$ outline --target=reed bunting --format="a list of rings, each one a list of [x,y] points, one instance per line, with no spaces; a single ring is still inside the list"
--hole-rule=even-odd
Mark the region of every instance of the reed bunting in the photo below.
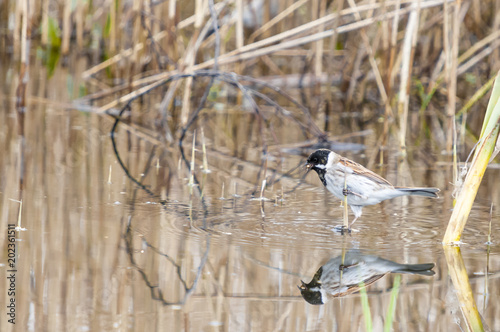
[[[327,149],[319,149],[312,153],[307,160],[306,167],[315,171],[326,188],[337,198],[342,199],[347,195],[347,203],[351,208],[355,216],[353,222],[349,225],[349,229],[362,214],[362,210],[364,206],[377,204],[384,200],[401,196],[412,195],[437,198],[438,188],[399,187],[395,187],[385,179],[364,167]]]
[[[312,280],[307,284],[301,280],[301,286],[298,286],[302,296],[309,304],[325,304],[330,298],[341,297],[359,291],[361,287],[359,283],[363,282],[365,287],[370,285],[384,276],[389,273],[396,273],[413,274],[429,276],[435,275],[432,269],[435,265],[434,263],[416,264],[401,264],[391,261],[383,259],[377,256],[369,255],[364,254],[358,250],[350,250],[346,252],[343,263],[342,262],[342,255],[331,259],[317,270]]]

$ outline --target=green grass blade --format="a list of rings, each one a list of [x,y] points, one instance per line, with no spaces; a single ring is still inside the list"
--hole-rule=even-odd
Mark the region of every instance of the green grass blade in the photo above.
[[[393,324],[394,314],[396,309],[396,305],[399,291],[401,280],[401,275],[397,274],[394,279],[393,288],[391,292],[391,296],[389,305],[384,326],[384,332],[390,332]]]
[[[365,328],[367,332],[371,332],[373,330],[373,326],[371,317],[371,313],[369,305],[368,298],[365,285],[362,281],[359,285],[360,286],[360,290],[362,306],[363,314],[365,321]]]

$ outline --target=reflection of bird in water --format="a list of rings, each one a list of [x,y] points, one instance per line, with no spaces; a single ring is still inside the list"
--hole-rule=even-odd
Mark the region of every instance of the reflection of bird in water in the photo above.
[[[345,255],[344,263],[342,264],[342,256],[335,257],[319,268],[311,281],[307,284],[301,281],[302,285],[299,288],[304,299],[311,304],[323,304],[327,301],[329,297],[341,297],[359,291],[361,281],[367,286],[373,283],[388,273],[401,273],[423,275],[430,276],[435,274],[432,269],[435,265],[434,263],[420,264],[400,264],[371,255],[365,255],[356,250],[350,250]],[[342,280],[340,276],[342,270]]]

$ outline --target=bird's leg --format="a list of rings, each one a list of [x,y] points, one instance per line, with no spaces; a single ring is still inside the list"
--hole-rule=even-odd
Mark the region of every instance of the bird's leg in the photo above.
[[[351,224],[350,223],[349,228],[350,230],[352,226],[362,214],[362,210],[363,206],[355,205],[351,205],[351,209],[353,212],[355,217]]]
[[[349,230],[350,233],[351,229],[351,228],[354,223],[355,223],[359,216],[356,216],[352,222],[349,226],[348,230]]]

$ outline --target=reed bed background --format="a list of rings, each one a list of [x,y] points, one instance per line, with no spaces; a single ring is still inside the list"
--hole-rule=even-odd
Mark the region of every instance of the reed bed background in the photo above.
[[[88,95],[85,101],[100,105],[95,111],[108,112],[166,79],[181,73],[191,73],[207,68],[251,76],[285,88],[308,87],[312,97],[302,101],[327,132],[329,112],[350,114],[358,128],[368,121],[384,121],[384,128],[379,145],[384,146],[389,138],[396,139],[404,155],[408,139],[430,138],[434,148],[451,153],[454,141],[474,143],[479,133],[486,102],[480,99],[488,90],[499,67],[499,5],[497,1],[329,1],[325,0],[227,1],[197,0],[193,1],[26,1],[2,1],[0,47],[9,50],[13,57],[21,55],[28,39],[43,54],[48,66],[64,60],[70,52],[77,52],[89,57],[88,68],[84,73]],[[193,84],[194,75],[181,81],[174,81],[157,107],[156,117],[160,117],[163,126],[177,138],[179,129],[187,124],[192,108],[196,108],[202,92],[194,93],[207,82]]]

